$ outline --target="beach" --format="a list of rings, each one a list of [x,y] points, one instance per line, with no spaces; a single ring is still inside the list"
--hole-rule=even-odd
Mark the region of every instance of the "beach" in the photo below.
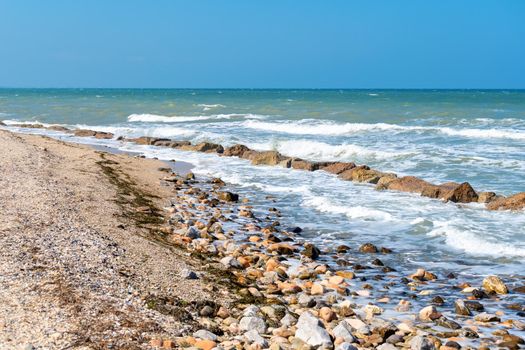
[[[1,282],[2,346],[25,348],[176,348],[325,349],[382,348],[440,349],[505,347],[519,349],[525,328],[523,302],[524,282],[520,274],[498,276],[489,274],[471,275],[449,268],[446,275],[432,264],[421,264],[411,270],[396,262],[408,259],[405,252],[373,236],[361,244],[319,245],[303,235],[301,226],[287,217],[279,195],[243,191],[241,187],[212,175],[194,175],[190,166],[112,152],[46,137],[1,131],[2,159]],[[202,153],[222,159],[241,157],[247,150],[238,146],[224,147],[217,144],[194,144],[150,138],[137,138],[123,143],[146,143],[153,148],[187,147],[184,154]],[[250,155],[252,166],[266,168],[278,155],[261,152]],[[292,171],[314,177],[313,163],[303,162]],[[97,139],[97,131],[75,131],[86,140]],[[113,138],[117,135],[98,134],[99,138]],[[25,132],[43,129],[25,126]],[[401,192],[389,191],[393,195],[402,196]]]

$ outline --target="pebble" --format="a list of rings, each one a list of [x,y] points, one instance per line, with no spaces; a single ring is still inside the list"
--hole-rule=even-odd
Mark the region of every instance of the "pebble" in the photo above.
[[[245,316],[240,320],[239,325],[241,330],[247,331],[254,330],[258,332],[260,334],[264,334],[267,330],[267,326],[265,322],[262,318],[255,316]]]

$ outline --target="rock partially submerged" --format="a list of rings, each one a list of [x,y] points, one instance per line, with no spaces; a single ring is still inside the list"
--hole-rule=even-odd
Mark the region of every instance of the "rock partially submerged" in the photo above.
[[[487,205],[488,210],[523,210],[525,207],[525,192],[522,192],[506,198],[502,197],[494,200]]]

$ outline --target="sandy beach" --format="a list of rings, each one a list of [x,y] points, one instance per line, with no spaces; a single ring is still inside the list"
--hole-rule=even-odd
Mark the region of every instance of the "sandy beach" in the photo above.
[[[169,190],[159,186],[159,179],[166,174],[158,168],[167,168],[164,162],[105,153],[83,146],[63,143],[46,137],[23,135],[0,131],[1,158],[0,197],[0,286],[0,349],[55,349],[78,348],[100,349],[111,348],[143,348],[152,338],[179,334],[189,327],[188,322],[149,309],[145,302],[148,298],[159,297],[180,301],[181,305],[197,304],[218,298],[227,303],[228,296],[213,292],[195,260],[152,239],[150,233],[151,220],[169,198]],[[203,278],[193,280],[185,278],[184,271],[197,271]]]

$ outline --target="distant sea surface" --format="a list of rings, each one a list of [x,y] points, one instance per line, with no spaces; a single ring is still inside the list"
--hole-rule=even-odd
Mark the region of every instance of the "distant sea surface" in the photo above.
[[[415,175],[431,182],[468,181],[478,191],[489,190],[504,194],[525,191],[525,91],[517,90],[190,90],[64,89],[0,89],[0,119],[7,123],[36,122],[107,131],[124,136],[154,136],[198,142],[207,140],[227,145],[241,143],[258,150],[274,149],[286,155],[313,160],[352,161],[403,175]],[[194,173],[217,176],[234,185],[237,191],[254,197],[254,206],[268,206],[265,195],[274,195],[277,202],[272,204],[283,209],[283,222],[305,228],[303,235],[321,245],[347,244],[355,246],[366,241],[387,246],[405,254],[399,263],[411,268],[423,266],[436,270],[453,271],[473,275],[488,273],[525,273],[525,212],[490,212],[475,204],[460,206],[409,194],[375,190],[371,186],[342,181],[331,175],[321,172],[310,173],[274,167],[255,167],[240,159],[128,144],[113,140],[87,140],[49,131],[12,128],[21,131],[47,134],[70,141],[95,143],[141,152],[148,156],[189,161],[195,165]]]

